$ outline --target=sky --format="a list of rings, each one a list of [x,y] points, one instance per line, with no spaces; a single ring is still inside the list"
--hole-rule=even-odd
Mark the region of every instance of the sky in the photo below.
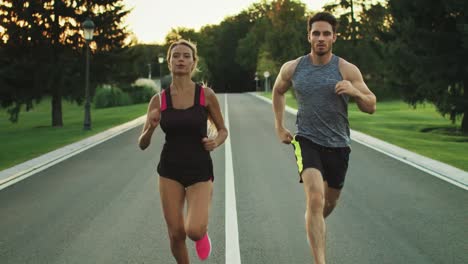
[[[123,0],[127,8],[133,8],[133,10],[128,16],[126,20],[129,29],[135,33],[139,43],[163,43],[165,37],[171,28],[184,27],[198,30],[203,26],[211,24],[218,24],[227,16],[235,15],[247,8],[253,3],[260,1],[258,0]],[[309,10],[320,10],[323,5],[330,1],[326,0],[302,0],[306,5]]]

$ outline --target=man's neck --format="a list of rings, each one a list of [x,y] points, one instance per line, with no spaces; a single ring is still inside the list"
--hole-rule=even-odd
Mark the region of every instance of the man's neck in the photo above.
[[[316,54],[315,52],[311,51],[311,54],[310,52],[309,57],[314,65],[323,65],[327,64],[331,61],[332,55],[333,55],[331,51],[325,54],[321,55]]]

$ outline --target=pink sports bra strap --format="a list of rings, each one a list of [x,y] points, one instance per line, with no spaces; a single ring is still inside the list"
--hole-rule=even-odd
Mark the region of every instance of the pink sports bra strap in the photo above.
[[[204,88],[205,87],[201,86],[200,93],[200,100],[199,102],[201,106],[206,106],[206,102],[205,97]]]
[[[160,110],[161,112],[165,110],[166,110],[167,106],[166,97],[166,92],[164,89],[160,94],[161,101]]]

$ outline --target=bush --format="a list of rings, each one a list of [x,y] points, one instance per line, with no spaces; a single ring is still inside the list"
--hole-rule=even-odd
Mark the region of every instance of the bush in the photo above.
[[[172,79],[171,75],[166,75],[162,77],[161,81],[161,85],[162,89],[165,89],[169,87],[172,81]]]
[[[155,93],[159,92],[159,90],[156,84],[153,80],[140,78],[141,79],[138,79],[132,84],[130,88],[127,88],[127,91],[130,96],[132,103],[136,104],[141,103],[145,103],[149,102],[151,98]]]
[[[124,93],[120,88],[114,87],[110,85],[104,85],[97,88],[94,98],[94,104],[95,108],[105,108],[110,107],[127,105],[131,104],[131,100],[128,94]]]
[[[152,88],[155,92],[158,88],[156,84],[152,79],[140,78],[139,77],[132,85],[132,86],[137,87],[145,87]]]

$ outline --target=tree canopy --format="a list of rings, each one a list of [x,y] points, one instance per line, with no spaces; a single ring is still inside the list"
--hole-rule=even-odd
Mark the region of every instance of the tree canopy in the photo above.
[[[26,105],[26,109],[32,108],[34,100],[39,100],[45,95],[52,96],[52,126],[59,126],[63,125],[61,103],[62,97],[81,102],[83,99],[84,60],[83,49],[85,42],[81,34],[81,24],[87,17],[91,18],[96,26],[95,33],[95,40],[91,45],[93,53],[99,54],[95,58],[97,63],[93,63],[94,83],[108,79],[111,69],[114,54],[125,46],[124,42],[128,33],[123,24],[123,18],[130,12],[125,9],[122,0],[79,1],[73,0],[48,0],[40,1],[14,0],[2,0],[0,4],[0,27],[4,29],[0,33],[0,52],[2,62],[0,66],[0,103],[3,107],[7,107],[10,114],[10,120],[17,121],[19,112],[22,105]]]
[[[80,1],[74,0],[46,0],[42,1],[6,0],[0,2],[0,105],[9,109],[11,121],[15,121],[22,106],[28,109],[45,95],[52,96],[52,125],[61,125],[61,112],[60,103],[63,97],[79,102],[83,101],[84,41],[81,35],[81,22],[87,17],[91,17],[96,25],[96,33],[92,46],[92,87],[99,83],[129,83],[152,72],[156,76],[168,75],[166,61],[160,66],[156,58],[161,53],[165,56],[169,43],[182,37],[197,43],[200,59],[195,79],[207,83],[217,92],[240,92],[256,90],[255,75],[263,81],[263,71],[269,71],[273,82],[282,63],[310,52],[310,44],[307,40],[307,18],[314,13],[306,10],[304,3],[298,0],[260,0],[238,14],[227,17],[218,25],[207,25],[198,31],[188,28],[174,28],[166,35],[166,42],[162,45],[137,44],[127,48],[126,40],[130,34],[121,22],[128,13],[121,0]],[[454,122],[461,119],[462,132],[468,133],[468,79],[467,53],[468,39],[467,2],[463,0],[417,0],[413,1],[397,0],[335,0],[323,7],[339,18],[338,39],[333,48],[333,52],[359,67],[367,84],[380,100],[402,98],[413,106],[427,101],[435,104],[442,115],[448,115]]]

